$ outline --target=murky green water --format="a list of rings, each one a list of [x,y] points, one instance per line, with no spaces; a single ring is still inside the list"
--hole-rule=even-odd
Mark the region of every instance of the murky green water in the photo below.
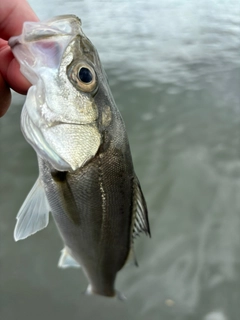
[[[135,245],[140,268],[128,265],[119,274],[116,287],[129,298],[126,303],[100,297],[86,297],[82,294],[88,283],[80,270],[58,270],[57,263],[62,245],[52,219],[48,228],[25,240],[14,244],[13,231],[17,212],[38,174],[36,156],[20,134],[19,121],[23,98],[16,95],[11,109],[1,121],[0,148],[1,153],[0,254],[0,320],[80,319],[177,320],[239,320],[240,316],[240,90],[240,1],[183,1],[178,0],[122,1],[42,1],[30,0],[31,4],[41,19],[59,14],[74,13],[82,18],[84,31],[96,46],[108,74],[113,94],[125,120],[130,140],[136,171],[140,179],[148,203],[152,233],[152,240],[142,236]]]

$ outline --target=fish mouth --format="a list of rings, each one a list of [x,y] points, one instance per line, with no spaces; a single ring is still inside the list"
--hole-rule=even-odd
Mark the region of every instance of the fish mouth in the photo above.
[[[53,39],[57,37],[73,37],[79,34],[83,35],[81,28],[81,20],[77,16],[73,15],[61,15],[43,22],[34,23],[30,22],[26,22],[24,23],[22,35],[13,37],[9,39],[8,43],[11,48],[14,48],[16,45],[23,44],[45,40],[49,40]]]
[[[22,34],[18,36],[15,36],[9,39],[8,43],[20,65],[20,69],[24,75],[32,84],[36,84],[38,80],[38,73],[40,68],[44,66],[52,69],[53,70],[57,70],[60,65],[63,54],[71,41],[78,36],[83,37],[85,36],[81,28],[81,23],[80,19],[73,15],[66,15],[53,18],[53,19],[42,22],[25,22],[23,26]],[[50,57],[47,60],[46,57]]]

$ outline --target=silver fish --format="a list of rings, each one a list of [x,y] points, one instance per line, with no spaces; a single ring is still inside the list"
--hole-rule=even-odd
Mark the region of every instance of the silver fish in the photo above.
[[[21,127],[25,138],[36,151],[39,165],[39,176],[37,180],[18,213],[14,236],[16,241],[26,238],[47,226],[50,212],[51,212],[65,246],[59,261],[59,267],[77,267],[81,266],[89,282],[87,293],[111,297],[116,295],[114,284],[117,273],[125,264],[133,247],[133,239],[142,232],[150,236],[147,208],[139,182],[134,172],[128,140],[122,118],[112,96],[105,73],[102,67],[97,51],[81,29],[81,21],[75,15],[57,16],[45,22],[25,22],[21,35],[10,39],[9,44],[21,67],[21,71],[32,84],[28,92],[21,116]]]

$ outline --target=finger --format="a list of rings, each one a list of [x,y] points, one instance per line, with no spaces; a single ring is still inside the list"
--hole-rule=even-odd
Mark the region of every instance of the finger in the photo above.
[[[20,66],[16,59],[13,59],[10,63],[8,68],[7,75],[7,80],[11,88],[15,91],[21,94],[25,94],[28,92],[27,91],[31,85],[31,83],[24,77],[20,71]]]
[[[28,81],[21,73],[19,64],[15,58],[14,57],[11,50],[6,41],[0,39],[0,61],[4,61],[5,62],[0,64],[0,72],[2,76],[11,88],[19,93],[23,94],[27,94],[26,93],[31,84]]]
[[[21,34],[23,22],[28,21],[38,21],[38,18],[26,0],[15,0],[7,1],[9,0],[5,1],[0,1],[0,10],[1,14],[0,21],[0,32],[1,38],[7,40],[12,36]]]
[[[4,80],[1,74],[0,75],[0,94],[1,100],[0,113],[0,117],[2,117],[6,112],[10,105],[11,101],[11,94],[10,90],[8,86]]]

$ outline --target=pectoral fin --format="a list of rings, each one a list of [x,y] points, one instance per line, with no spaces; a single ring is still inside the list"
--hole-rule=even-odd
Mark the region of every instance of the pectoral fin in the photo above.
[[[29,236],[44,228],[48,225],[49,217],[50,207],[47,200],[44,189],[39,178],[38,178],[28,195],[20,209],[17,215],[17,221],[14,232],[14,237],[15,241],[27,238]]]
[[[58,263],[58,267],[62,268],[66,268],[71,267],[80,268],[80,266],[73,257],[69,254],[67,248],[64,248],[61,252],[61,256]]]
[[[146,203],[137,177],[135,176],[134,180],[133,211],[133,223],[132,236],[132,240],[133,240],[142,232],[143,232],[150,237],[151,237],[150,228],[148,218],[148,213]]]

